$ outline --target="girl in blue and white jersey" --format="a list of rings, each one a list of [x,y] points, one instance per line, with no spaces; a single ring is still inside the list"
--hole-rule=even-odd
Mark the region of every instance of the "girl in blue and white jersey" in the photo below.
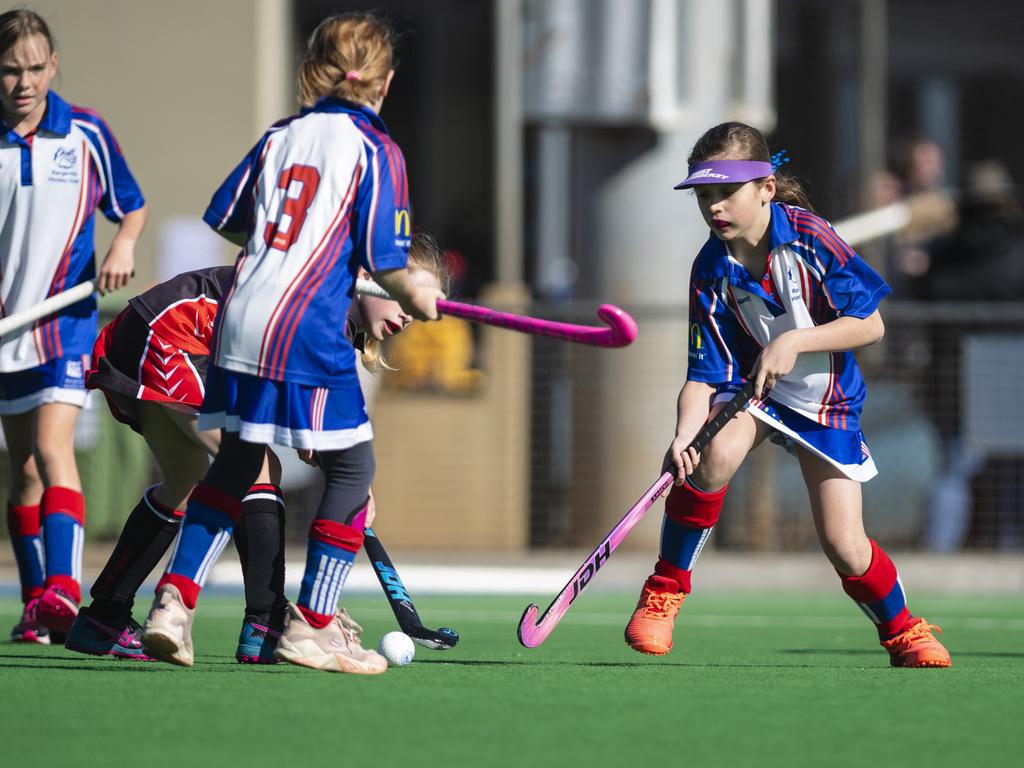
[[[134,248],[146,218],[144,198],[109,127],[95,111],[71,105],[50,89],[59,65],[47,22],[30,10],[12,10],[0,15],[0,273],[0,316],[16,314],[93,277],[101,294],[126,286],[134,270]],[[91,297],[0,340],[0,411],[10,467],[8,523],[18,565],[25,611],[10,635],[14,641],[48,643],[51,635],[65,634],[76,617],[80,599],[81,559],[84,537],[85,505],[71,440],[77,418],[86,401],[84,376],[97,327],[96,300]],[[97,274],[94,257],[94,213],[97,208],[119,228]]]
[[[888,286],[811,207],[796,181],[777,171],[761,131],[741,123],[723,123],[708,130],[697,142],[689,158],[688,176],[676,188],[694,190],[699,211],[712,233],[695,260],[690,278],[689,367],[678,401],[676,433],[664,463],[678,477],[667,500],[659,557],[626,630],[626,642],[638,652],[659,655],[671,650],[673,622],[691,586],[691,571],[721,511],[729,482],[749,451],[767,438],[791,446],[799,460],[820,542],[844,589],[872,621],[894,667],[950,667],[950,655],[933,634],[934,626],[909,612],[903,587],[893,562],[878,543],[868,538],[863,525],[860,483],[878,474],[859,425],[866,389],[852,350],[880,341],[885,330],[877,306],[889,292]],[[754,400],[699,454],[686,446],[746,381],[754,382]]]
[[[299,595],[276,649],[278,659],[335,672],[374,674],[386,671],[386,660],[361,646],[359,627],[336,603],[362,540],[374,464],[372,433],[355,367],[355,351],[344,330],[359,267],[365,268],[415,319],[437,319],[438,285],[414,281],[406,267],[410,242],[409,203],[404,158],[378,115],[394,76],[391,28],[369,13],[329,17],[312,33],[299,75],[302,112],[272,126],[215,192],[204,218],[216,231],[242,247],[232,283],[217,319],[213,353],[199,428],[224,430],[218,455],[188,501],[179,541],[141,636],[148,653],[173,663],[192,665],[190,629],[197,599],[209,570],[228,540],[268,443],[318,452],[326,487],[310,530],[305,573]]]

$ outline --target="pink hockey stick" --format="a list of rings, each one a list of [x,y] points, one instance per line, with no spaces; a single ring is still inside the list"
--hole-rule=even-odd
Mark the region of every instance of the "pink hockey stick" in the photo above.
[[[673,472],[666,471],[644,494],[616,525],[602,542],[589,556],[537,621],[539,606],[531,603],[525,610],[518,628],[518,639],[524,647],[533,648],[544,642],[574,602],[615,550],[655,502],[670,489],[674,479]],[[701,452],[711,440],[746,404],[753,394],[753,382],[748,382],[744,387],[698,434],[689,446]]]
[[[602,304],[596,312],[606,326],[586,326],[508,313],[482,306],[441,299],[437,304],[440,313],[479,323],[535,335],[550,337],[581,344],[609,348],[628,346],[635,340],[638,330],[636,321],[622,309],[610,304]],[[385,298],[391,298],[380,286],[365,280],[358,280],[356,288],[357,293]]]

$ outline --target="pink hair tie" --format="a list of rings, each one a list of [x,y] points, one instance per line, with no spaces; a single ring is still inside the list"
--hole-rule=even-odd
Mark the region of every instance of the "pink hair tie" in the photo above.
[[[361,75],[359,71],[355,70],[345,72],[345,80],[354,80],[358,81],[361,80]]]

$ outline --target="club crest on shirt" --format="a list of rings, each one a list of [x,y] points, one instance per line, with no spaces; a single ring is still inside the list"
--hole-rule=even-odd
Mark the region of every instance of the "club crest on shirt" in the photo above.
[[[53,157],[53,165],[50,173],[49,182],[79,183],[79,159],[77,147],[57,147]]]

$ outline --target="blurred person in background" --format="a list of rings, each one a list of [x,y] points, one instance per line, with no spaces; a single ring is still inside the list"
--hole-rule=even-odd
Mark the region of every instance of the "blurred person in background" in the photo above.
[[[0,150],[0,315],[16,314],[93,277],[100,294],[126,286],[134,271],[134,249],[147,217],[143,196],[109,127],[95,111],[71,105],[50,89],[59,67],[53,39],[45,20],[30,10],[13,10],[0,15],[0,103],[3,123]],[[18,334],[7,335],[0,345],[0,408],[9,464],[8,524],[19,570],[24,613],[10,634],[13,642],[49,643],[51,636],[62,640],[77,615],[81,594],[81,566],[86,508],[73,448],[74,427],[88,396],[83,382],[97,328],[97,303],[92,295]],[[119,228],[97,274],[94,241],[95,211],[98,207]]]
[[[962,355],[964,342],[968,335],[982,333],[982,326],[969,321],[934,323],[930,329],[930,365],[925,374],[925,401],[942,439],[945,469],[934,489],[925,538],[928,547],[941,551],[955,551],[965,544],[1006,548],[1021,546],[1022,504],[1019,500],[1021,465],[1020,458],[1006,457],[987,459],[966,449],[961,438],[963,387]],[[929,244],[927,269],[915,279],[915,296],[930,303],[1021,301],[1024,297],[1024,211],[1018,190],[1003,162],[988,159],[968,166],[958,205],[958,228]],[[991,476],[997,490],[986,511],[972,497],[971,482],[982,471]]]

